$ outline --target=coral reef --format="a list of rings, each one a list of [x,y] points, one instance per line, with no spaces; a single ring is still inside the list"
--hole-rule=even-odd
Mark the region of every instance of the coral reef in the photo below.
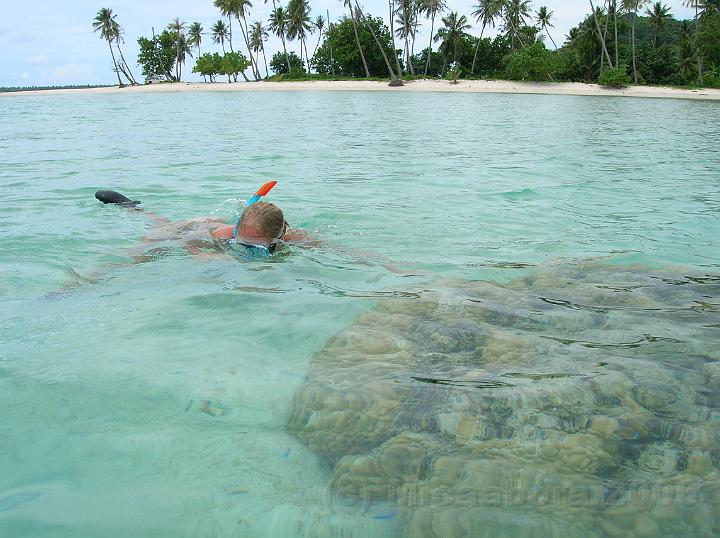
[[[479,281],[439,280],[404,298],[383,300],[329,340],[313,358],[306,379],[295,396],[287,428],[327,461],[332,469],[329,488],[334,495],[395,504],[400,510],[405,536],[416,538],[576,536],[708,536],[720,533],[720,362],[717,348],[720,278],[709,275],[687,275],[590,262],[554,267],[502,285]]]

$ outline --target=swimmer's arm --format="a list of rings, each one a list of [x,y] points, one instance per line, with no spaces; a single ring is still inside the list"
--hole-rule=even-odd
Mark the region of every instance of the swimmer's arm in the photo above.
[[[325,245],[325,242],[319,239],[312,237],[306,230],[290,228],[286,232],[282,237],[283,241],[309,247],[319,247]]]

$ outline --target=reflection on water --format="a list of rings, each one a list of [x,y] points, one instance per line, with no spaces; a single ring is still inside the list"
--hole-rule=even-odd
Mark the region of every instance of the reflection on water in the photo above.
[[[332,470],[328,485],[335,499],[377,514],[376,502],[393,508],[400,536],[412,537],[545,536],[708,536],[720,533],[720,357],[717,351],[720,287],[717,275],[686,275],[590,262],[548,268],[502,286],[490,282],[442,279],[423,286],[418,295],[387,297],[333,337],[312,359],[306,380],[296,393],[287,428],[329,463]],[[310,535],[336,536],[344,529],[320,525]]]

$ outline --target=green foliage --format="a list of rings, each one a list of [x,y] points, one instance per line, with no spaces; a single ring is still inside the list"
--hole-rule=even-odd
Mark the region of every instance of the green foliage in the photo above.
[[[704,86],[711,88],[720,88],[720,68],[716,68],[711,70],[704,73],[703,78]]]
[[[324,41],[315,54],[311,62],[319,74],[333,74],[341,76],[364,77],[365,73],[360,54],[355,39],[352,19],[344,18],[339,22],[329,25]],[[370,32],[362,21],[358,21],[357,26],[358,38],[367,62],[369,72],[371,76],[385,77],[389,74],[382,55]],[[382,18],[374,18],[366,15],[367,22],[372,28],[394,68],[394,57],[390,32]]]
[[[215,53],[212,54],[208,53],[204,54],[197,59],[192,71],[207,76],[213,81],[217,75],[224,75],[228,76],[228,81],[237,80],[237,76],[250,66],[250,61],[242,54],[238,52],[229,52],[222,55]]]
[[[148,76],[156,75],[165,76],[170,80],[174,80],[172,72],[176,60],[177,52],[177,48],[176,35],[166,30],[152,39],[141,37],[137,40],[140,48],[137,63],[141,66],[143,75]]]
[[[212,54],[206,53],[197,58],[196,63],[192,70],[194,72],[209,77],[211,82],[213,82],[218,74],[221,74],[223,67],[222,63],[223,57],[217,53]]]
[[[541,43],[536,43],[511,53],[506,60],[505,75],[512,80],[522,80],[543,81],[552,80],[563,70],[563,59],[562,55],[549,50]]]
[[[612,68],[608,67],[604,67],[598,78],[598,84],[605,87],[618,88],[623,88],[630,84],[630,77],[628,76],[626,67],[622,64],[621,66]]]
[[[287,59],[283,52],[276,52],[269,63],[270,69],[276,74],[288,74],[288,62],[289,60],[292,75],[299,75],[305,72],[305,66],[303,60],[294,52],[288,52]]]
[[[637,48],[637,64],[640,75],[644,82],[651,84],[673,84],[677,81],[679,68],[677,52],[674,46],[665,44],[655,48],[650,40],[645,40]]]
[[[713,13],[702,17],[700,24],[700,30],[698,36],[698,48],[706,64],[711,67],[720,68],[720,13]]]
[[[237,75],[243,72],[251,65],[249,60],[242,54],[238,52],[228,52],[221,58],[220,67],[220,74],[227,75],[230,80],[230,77],[237,81]]]

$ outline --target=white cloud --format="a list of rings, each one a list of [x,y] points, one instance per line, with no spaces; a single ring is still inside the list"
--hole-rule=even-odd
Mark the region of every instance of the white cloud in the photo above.
[[[46,63],[48,59],[48,57],[45,53],[41,53],[41,54],[31,57],[26,60],[26,63],[34,65]]]

